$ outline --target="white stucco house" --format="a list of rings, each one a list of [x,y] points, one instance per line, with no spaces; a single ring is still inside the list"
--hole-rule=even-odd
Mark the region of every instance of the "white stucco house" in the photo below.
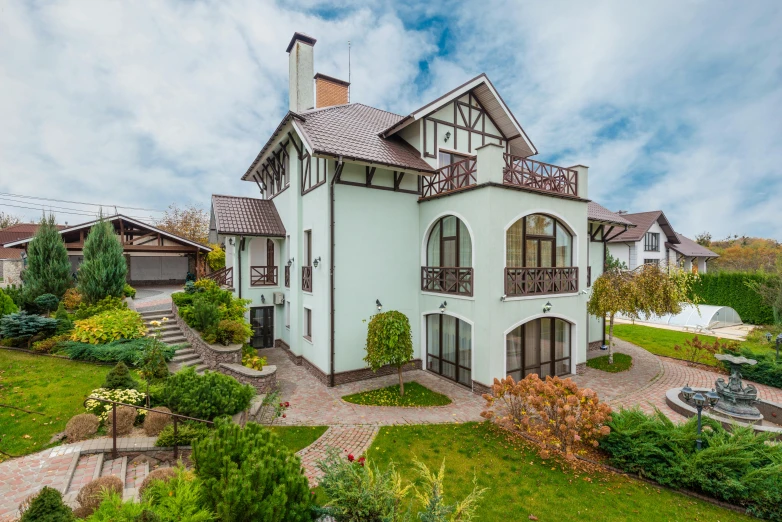
[[[675,231],[661,210],[636,213],[620,213],[621,217],[635,225],[635,227],[608,238],[608,246],[610,254],[627,265],[630,270],[646,263],[654,263],[681,267],[696,273],[707,273],[707,261],[719,257],[717,254]]]
[[[588,167],[559,167],[530,159],[539,152],[484,73],[404,116],[348,101],[348,83],[313,72],[315,38],[296,32],[289,44],[290,108],[241,178],[249,182],[246,195],[212,197],[211,240],[226,244],[226,269],[212,276],[252,302],[250,316],[255,334],[251,343],[258,348],[278,346],[329,386],[374,376],[364,363],[367,321],[380,310],[399,310],[410,319],[415,349],[415,365],[480,393],[496,378],[529,374],[564,375],[576,373],[585,363],[588,344],[603,344],[603,322],[587,316],[586,307],[591,281],[602,273],[607,237],[633,227],[633,223],[588,200]]]

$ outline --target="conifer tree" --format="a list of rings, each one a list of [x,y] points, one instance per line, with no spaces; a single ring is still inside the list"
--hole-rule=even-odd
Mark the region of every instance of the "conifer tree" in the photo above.
[[[109,296],[122,298],[124,294],[124,286],[126,281],[127,267],[126,261],[123,255],[123,247],[114,232],[113,225],[102,218],[93,225],[84,243],[83,260],[78,273],[78,289],[88,303],[94,303]]]
[[[56,225],[54,215],[50,214],[41,219],[39,226],[34,237],[29,244],[27,254],[27,264],[24,274],[25,293],[27,300],[31,301],[42,294],[52,294],[59,299],[71,285],[71,266],[65,245]]]

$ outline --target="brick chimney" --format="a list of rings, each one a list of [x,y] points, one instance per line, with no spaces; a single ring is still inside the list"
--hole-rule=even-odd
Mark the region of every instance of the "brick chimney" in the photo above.
[[[286,50],[289,55],[289,109],[297,113],[314,108],[314,88],[312,79],[314,71],[314,47],[316,39],[302,33],[295,32]]]
[[[350,83],[345,81],[341,80],[319,73],[314,76],[315,81],[316,101],[316,108],[320,108],[333,106],[347,104],[349,100],[348,95]]]

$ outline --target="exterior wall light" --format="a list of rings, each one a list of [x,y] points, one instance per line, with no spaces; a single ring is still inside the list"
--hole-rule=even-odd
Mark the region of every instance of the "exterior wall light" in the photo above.
[[[382,311],[382,303],[381,303],[378,298],[376,301],[376,306],[378,311]]]
[[[550,312],[552,308],[552,304],[549,302],[547,302],[543,307],[543,312],[546,313]]]
[[[319,257],[313,260],[313,267],[316,268],[317,268],[320,263],[321,259],[320,255]]]
[[[443,313],[446,311],[447,303],[446,301],[443,301],[439,308],[440,312]]]
[[[266,302],[265,296],[262,293],[261,298],[261,302],[264,303]]]
[[[230,245],[234,245],[234,238],[232,237],[230,237],[229,240],[228,239]]]
[[[451,136],[451,134],[450,132],[446,132],[444,139],[444,142],[448,142]]]
[[[508,295],[504,294],[500,297],[500,301],[503,302],[506,300],[507,296]]]
[[[294,258],[290,258],[287,262],[287,266],[290,267],[294,262]]]

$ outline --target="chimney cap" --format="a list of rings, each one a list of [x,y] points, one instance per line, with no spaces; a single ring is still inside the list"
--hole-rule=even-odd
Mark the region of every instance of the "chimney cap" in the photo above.
[[[296,41],[301,41],[301,42],[309,45],[314,46],[317,40],[310,36],[303,33],[298,32],[294,32],[294,34],[286,50],[289,54]]]
[[[342,80],[320,73],[316,73],[314,77],[315,80],[322,79],[334,83],[345,86],[350,86],[349,82]]]

